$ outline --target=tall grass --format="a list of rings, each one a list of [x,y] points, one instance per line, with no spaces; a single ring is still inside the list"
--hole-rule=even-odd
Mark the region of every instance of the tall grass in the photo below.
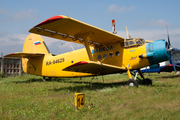
[[[145,76],[153,80],[153,86],[147,86],[141,85],[137,88],[131,88],[125,85],[128,79],[126,74],[117,74],[104,76],[104,84],[103,81],[102,76],[96,77],[92,80],[92,77],[84,78],[55,78],[44,83],[42,77],[30,75],[18,76],[16,77],[0,78],[0,119],[39,119],[84,119],[88,120],[97,119],[120,119],[124,120],[129,119],[135,120],[144,119],[152,120],[156,119],[171,120],[180,119],[180,81],[180,77],[173,74],[165,74],[145,74]],[[85,106],[78,110],[74,110],[74,95],[76,92],[85,93]],[[92,81],[92,88],[91,90],[90,83]]]

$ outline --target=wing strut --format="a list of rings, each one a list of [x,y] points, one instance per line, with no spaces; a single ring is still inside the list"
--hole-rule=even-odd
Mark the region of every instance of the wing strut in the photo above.
[[[75,38],[82,38],[87,52],[88,56],[90,61],[94,61],[93,57],[92,56],[92,55],[89,44],[88,43],[87,37],[94,34],[92,33],[94,32],[89,32],[84,34],[78,35],[76,35]]]

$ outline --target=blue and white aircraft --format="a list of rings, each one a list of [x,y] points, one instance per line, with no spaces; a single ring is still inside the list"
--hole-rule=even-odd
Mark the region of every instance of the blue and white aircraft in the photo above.
[[[142,68],[141,71],[143,73],[153,73],[158,72],[156,73],[165,72],[170,72],[175,71],[175,74],[178,74],[177,70],[178,72],[180,69],[180,50],[176,48],[173,49],[175,49],[174,51],[171,55],[171,59],[169,61],[161,62],[158,67],[154,65],[155,66],[150,66]]]

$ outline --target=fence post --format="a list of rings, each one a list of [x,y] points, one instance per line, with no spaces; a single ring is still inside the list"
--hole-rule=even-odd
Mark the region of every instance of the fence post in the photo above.
[[[3,73],[4,65],[4,60],[3,53],[1,53],[1,75]]]
[[[20,58],[19,63],[19,76],[23,75],[22,74],[22,58]]]

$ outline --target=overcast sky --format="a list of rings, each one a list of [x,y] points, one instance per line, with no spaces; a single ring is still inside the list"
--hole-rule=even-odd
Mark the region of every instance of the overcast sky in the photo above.
[[[140,37],[145,39],[154,41],[159,39],[163,39],[167,40],[166,24],[168,25],[171,43],[174,47],[180,48],[180,6],[179,8],[180,2],[179,0],[151,0],[147,1],[143,0],[0,0],[0,53],[7,54],[15,52],[22,52],[24,42],[29,32],[27,31],[39,23],[53,16],[60,15],[65,15],[95,26],[110,32],[112,32],[112,25],[111,23],[112,19],[116,19],[116,28],[117,34],[125,38],[126,38],[126,29],[122,26],[127,26],[129,33],[132,37]],[[70,43],[60,40],[43,37],[49,48],[51,53],[58,54],[70,51],[72,51],[71,45],[75,50],[84,47],[78,44]]]

